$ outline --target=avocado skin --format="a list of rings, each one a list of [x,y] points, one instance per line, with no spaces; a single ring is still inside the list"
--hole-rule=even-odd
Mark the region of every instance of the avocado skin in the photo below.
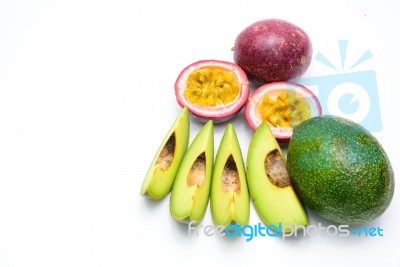
[[[349,120],[337,116],[324,115],[307,120],[295,128],[288,149],[287,164],[292,183],[302,202],[315,212],[326,219],[343,224],[358,224],[372,221],[381,215],[388,207],[393,197],[395,184],[393,170],[387,155],[376,138],[369,133],[365,128]]]

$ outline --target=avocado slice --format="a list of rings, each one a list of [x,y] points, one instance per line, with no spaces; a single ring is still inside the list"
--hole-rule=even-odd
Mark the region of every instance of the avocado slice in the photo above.
[[[249,223],[250,204],[249,195],[246,178],[246,173],[239,143],[233,124],[229,124],[226,128],[217,153],[213,170],[211,189],[210,200],[211,211],[214,222],[217,225],[227,226],[233,223],[236,223],[243,226]]]
[[[190,145],[184,157],[178,170],[174,184],[171,192],[170,201],[170,211],[171,215],[176,221],[183,222],[189,222],[194,221],[194,224],[198,224],[203,218],[206,211],[209,199],[212,173],[214,158],[214,138],[213,123],[210,119],[198,133]]]
[[[287,226],[295,227],[308,225],[308,216],[302,204],[299,200],[293,188],[286,168],[286,164],[280,147],[277,142],[268,125],[263,121],[255,132],[251,140],[249,147],[247,161],[247,171],[248,183],[250,194],[257,212],[264,224],[277,226],[282,225],[283,230]]]
[[[156,153],[151,163],[141,188],[140,194],[149,196],[151,198],[156,199],[160,199],[170,192],[180,163],[187,149],[189,138],[189,130],[190,126],[188,109],[185,106],[167,133]]]

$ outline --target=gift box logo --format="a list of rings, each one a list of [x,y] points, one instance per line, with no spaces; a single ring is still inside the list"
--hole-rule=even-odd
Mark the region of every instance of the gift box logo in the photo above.
[[[305,86],[312,90],[318,98],[321,104],[323,114],[329,114],[344,117],[352,120],[360,124],[372,132],[377,132],[382,130],[382,125],[376,75],[375,70],[353,71],[351,70],[363,63],[372,57],[372,53],[369,49],[363,54],[359,58],[356,62],[352,64],[350,68],[345,68],[345,64],[348,40],[339,40],[339,48],[342,66],[341,71],[330,62],[322,53],[318,52],[315,58],[315,60],[340,73],[313,77],[305,77],[298,80],[296,82]]]

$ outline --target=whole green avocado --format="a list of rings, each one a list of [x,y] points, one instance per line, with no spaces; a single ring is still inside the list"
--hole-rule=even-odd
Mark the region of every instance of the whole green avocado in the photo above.
[[[326,219],[343,224],[357,224],[371,221],[380,216],[388,207],[392,199],[394,191],[394,174],[387,155],[378,141],[364,128],[356,123],[344,118],[327,115],[310,118],[295,128],[288,147],[287,164],[292,183],[301,201],[312,210]]]

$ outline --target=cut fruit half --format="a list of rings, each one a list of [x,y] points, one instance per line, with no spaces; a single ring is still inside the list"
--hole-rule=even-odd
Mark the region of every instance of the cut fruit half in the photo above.
[[[264,224],[277,226],[282,225],[283,229],[291,229],[288,227],[304,226],[308,225],[308,217],[306,212],[291,184],[289,175],[286,167],[286,163],[281,150],[268,125],[263,121],[254,134],[250,143],[247,160],[247,175],[250,194],[257,212]]]
[[[246,103],[249,95],[249,83],[246,74],[238,65],[229,62],[214,60],[206,60],[196,62],[188,66],[181,72],[176,81],[175,88],[176,99],[181,106],[187,106],[193,117],[204,122],[212,119],[214,123],[222,122],[228,120],[240,111]]]
[[[250,209],[249,195],[246,178],[246,173],[239,143],[235,130],[232,124],[228,124],[220,144],[215,161],[211,188],[210,203],[212,215],[215,225],[220,225],[227,226],[233,223],[236,223],[242,226],[248,224]]]
[[[207,122],[196,136],[189,147],[181,163],[171,192],[170,201],[170,211],[171,215],[176,221],[183,222],[189,222],[194,221],[194,224],[198,224],[203,218],[207,208],[209,197],[214,157],[213,124],[211,120]]]
[[[167,133],[152,161],[142,185],[140,193],[142,195],[146,195],[154,199],[160,199],[170,192],[179,166],[188,146],[189,134],[189,116],[188,110],[185,106]]]
[[[246,119],[251,128],[254,130],[264,121],[268,124],[275,137],[280,141],[286,141],[290,139],[293,132],[293,128],[309,118],[321,115],[322,111],[321,106],[316,96],[309,90],[303,86],[295,83],[287,82],[274,82],[262,86],[256,89],[249,99],[245,109],[245,113]]]

